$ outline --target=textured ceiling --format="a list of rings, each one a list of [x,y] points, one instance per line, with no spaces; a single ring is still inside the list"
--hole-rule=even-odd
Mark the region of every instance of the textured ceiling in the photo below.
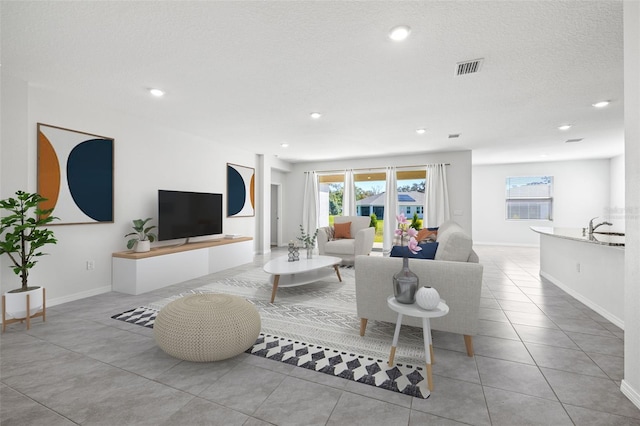
[[[15,2],[1,1],[2,71],[25,80],[33,85],[76,95],[128,113],[220,142],[293,161],[379,156],[409,152],[429,152],[472,149],[474,164],[613,157],[624,152],[622,1],[510,1],[334,2],[329,1],[189,2]],[[455,77],[457,62],[484,57],[480,73]],[[396,43],[385,37],[391,26],[406,24],[413,30],[406,42]],[[156,86],[168,92],[163,99],[152,98],[145,90]],[[595,109],[590,104],[603,98],[613,101],[608,108]],[[308,118],[312,110],[324,113],[320,121]],[[575,126],[566,132],[556,129],[565,122]],[[585,138],[581,143],[564,144],[570,138]],[[418,127],[427,129],[424,135],[415,134]],[[447,138],[452,133],[462,134],[458,139]]]

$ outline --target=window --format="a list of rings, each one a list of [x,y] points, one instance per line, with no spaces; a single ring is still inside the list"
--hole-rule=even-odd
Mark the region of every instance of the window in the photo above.
[[[355,196],[357,215],[364,216],[369,216],[374,212],[378,219],[382,220],[384,215],[384,196],[386,185],[386,176],[385,172],[369,171],[365,173],[354,173]]]
[[[320,227],[331,225],[333,224],[333,217],[336,216],[342,215],[342,207],[344,188],[344,174],[340,174],[338,175],[322,175],[318,177],[319,183],[319,214],[318,221]]]
[[[354,180],[357,215],[366,216],[376,215],[374,243],[382,243],[383,237],[384,209],[386,182],[386,173],[374,170],[371,170],[354,174]]]
[[[553,176],[533,176],[529,177],[506,177],[506,220],[552,220],[552,205],[553,199],[552,194],[553,180]]]
[[[426,170],[402,170],[397,172],[398,209],[398,213],[404,213],[406,218],[411,221],[416,213],[418,217],[418,225],[422,228],[423,218],[423,208],[425,201],[425,194],[426,174]]]

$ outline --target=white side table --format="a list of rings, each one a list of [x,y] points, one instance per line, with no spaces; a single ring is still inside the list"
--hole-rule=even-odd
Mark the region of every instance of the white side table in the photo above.
[[[449,311],[449,306],[442,300],[434,310],[424,310],[415,303],[411,304],[404,304],[397,302],[394,296],[388,296],[387,303],[389,308],[398,313],[394,336],[389,358],[388,366],[393,366],[396,349],[403,316],[407,315],[415,317],[422,318],[423,328],[423,335],[425,350],[426,365],[428,385],[429,390],[433,390],[432,368],[431,365],[433,357],[433,353],[430,323],[430,318],[435,318],[445,316]]]

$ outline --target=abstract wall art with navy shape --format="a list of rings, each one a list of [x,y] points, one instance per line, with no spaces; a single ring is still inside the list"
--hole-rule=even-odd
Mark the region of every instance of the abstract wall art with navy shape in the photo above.
[[[248,167],[227,163],[227,217],[232,217],[255,216],[255,169]]]
[[[53,214],[60,219],[55,224],[108,223],[114,222],[114,187],[113,183],[114,139],[110,138],[38,123],[38,193],[48,200],[39,206],[44,209],[54,208]]]

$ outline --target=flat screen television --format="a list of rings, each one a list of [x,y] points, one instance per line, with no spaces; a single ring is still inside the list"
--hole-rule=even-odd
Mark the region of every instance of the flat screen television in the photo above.
[[[223,234],[222,194],[166,190],[158,190],[158,240],[168,240],[201,236]]]

